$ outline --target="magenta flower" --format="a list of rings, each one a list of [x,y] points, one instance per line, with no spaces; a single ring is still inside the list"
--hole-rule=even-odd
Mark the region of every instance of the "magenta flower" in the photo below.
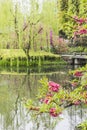
[[[58,92],[61,86],[58,84],[52,81],[49,81],[49,90],[53,91],[54,92]]]
[[[81,18],[80,19],[79,18],[77,22],[80,24],[80,25],[84,23],[85,21],[85,19]]]
[[[76,71],[74,74],[75,77],[79,77],[83,76],[82,72],[80,71]]]
[[[57,112],[56,108],[51,108],[49,112],[51,116],[56,117],[59,115]]]
[[[82,35],[83,34],[87,34],[87,29],[81,29],[80,31],[79,29],[79,34]]]
[[[80,35],[87,34],[87,29],[81,29],[79,30],[74,32],[74,37],[78,35]]]
[[[87,22],[87,19],[83,18],[78,18],[78,16],[75,16],[73,17],[76,22],[80,25],[82,25],[82,24]]]
[[[49,104],[50,102],[49,98],[46,98],[44,101],[44,103]]]

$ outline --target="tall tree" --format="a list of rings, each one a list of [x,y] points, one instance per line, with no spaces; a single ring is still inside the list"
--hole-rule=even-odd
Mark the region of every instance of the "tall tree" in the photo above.
[[[68,9],[68,0],[58,0],[58,5],[57,3],[58,7],[58,29],[60,34],[61,32],[61,35],[66,34],[64,33],[65,31],[65,24],[67,23],[68,19],[67,18],[67,14],[66,16]]]
[[[4,48],[7,46],[10,46],[10,41],[11,41],[10,37],[10,33],[12,29],[13,22],[12,19],[13,17],[10,11],[10,9],[13,9],[12,1],[10,0],[6,1],[8,0],[3,0],[5,1],[0,1],[0,40],[1,46],[0,44],[1,48],[5,47]]]
[[[57,0],[53,0],[47,1],[49,0],[44,0],[41,13],[42,21],[41,19],[42,23],[47,27],[45,28],[49,28],[52,29],[55,33],[56,35],[58,32],[58,21],[57,17],[58,11],[57,7],[56,3],[57,5]]]

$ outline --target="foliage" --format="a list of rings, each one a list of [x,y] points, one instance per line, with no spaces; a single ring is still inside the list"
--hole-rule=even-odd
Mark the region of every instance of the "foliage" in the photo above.
[[[79,124],[77,128],[80,128],[82,130],[87,130],[87,120],[85,121],[80,124]]]

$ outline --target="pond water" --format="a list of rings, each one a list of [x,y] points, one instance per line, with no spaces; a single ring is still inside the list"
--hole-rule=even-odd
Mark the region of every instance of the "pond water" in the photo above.
[[[17,68],[19,69],[13,68],[3,68],[5,69],[0,68],[0,130],[74,130],[75,126],[79,123],[86,119],[87,117],[86,115],[87,113],[86,107],[78,106],[80,107],[74,106],[70,107],[65,110],[60,116],[61,117],[55,118],[51,117],[46,114],[39,115],[38,117],[32,117],[31,115],[32,113],[28,111],[27,110],[24,106],[22,102],[22,99],[26,97],[27,98],[31,98],[35,99],[36,98],[35,96],[37,93],[39,84],[38,80],[45,76],[50,80],[54,81],[61,84],[65,84],[66,80],[67,82],[69,78],[68,72],[70,68],[71,69],[73,68],[70,66],[48,66],[50,67],[44,66],[46,67],[40,68],[42,67],[36,68],[35,67],[30,69],[28,68]]]

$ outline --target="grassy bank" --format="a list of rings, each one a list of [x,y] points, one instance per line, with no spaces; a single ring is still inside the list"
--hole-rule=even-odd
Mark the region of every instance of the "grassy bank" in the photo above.
[[[3,66],[18,66],[16,67],[21,66],[26,66],[39,65],[39,66],[47,64],[60,64],[65,63],[61,58],[59,55],[56,55],[49,52],[39,51],[38,52],[30,51],[29,55],[30,57],[30,59],[27,59],[27,57],[23,50],[21,49],[0,49],[0,65]]]

